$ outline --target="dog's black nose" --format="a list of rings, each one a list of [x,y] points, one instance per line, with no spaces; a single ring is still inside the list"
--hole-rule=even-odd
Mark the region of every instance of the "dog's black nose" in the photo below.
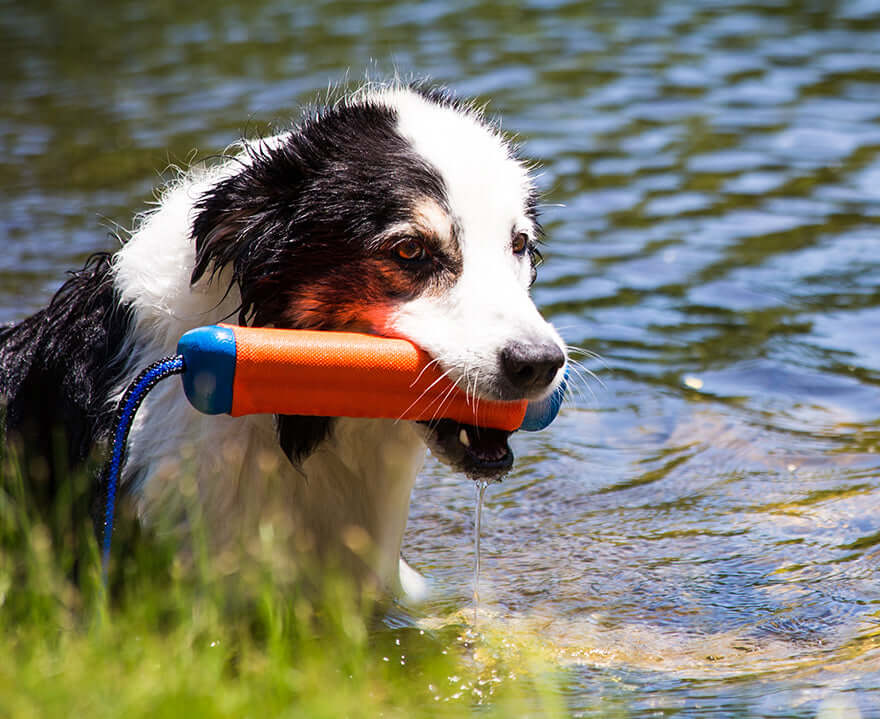
[[[552,382],[557,372],[565,364],[565,355],[557,345],[552,343],[532,344],[513,342],[503,348],[500,354],[501,364],[506,378],[514,388],[526,394],[544,389]]]

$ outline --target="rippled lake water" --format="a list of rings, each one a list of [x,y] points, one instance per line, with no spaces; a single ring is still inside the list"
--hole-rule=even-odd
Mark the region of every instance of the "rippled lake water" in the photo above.
[[[514,437],[519,463],[510,478],[486,492],[480,620],[539,650],[563,668],[569,708],[582,714],[812,716],[848,708],[880,716],[880,426],[880,8],[876,2],[527,2],[517,8],[502,3],[428,2],[415,7],[377,2],[218,2],[211,5],[98,1],[88,14],[74,4],[0,1],[0,238],[0,321],[17,319],[47,300],[65,272],[92,251],[113,247],[112,230],[129,226],[171,164],[216,153],[240,136],[285,123],[336,81],[392,73],[428,75],[463,94],[478,96],[540,163],[548,244],[534,297],[571,344],[595,354],[574,354],[588,370],[557,422],[544,433]],[[447,597],[427,610],[439,618],[470,610],[474,496],[468,482],[430,463],[415,494],[405,550],[412,563],[433,578]]]

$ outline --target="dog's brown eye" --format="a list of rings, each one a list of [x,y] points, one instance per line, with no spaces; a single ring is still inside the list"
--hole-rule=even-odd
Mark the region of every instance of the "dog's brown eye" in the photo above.
[[[528,248],[528,235],[522,231],[514,234],[512,241],[512,249],[515,255],[524,255]]]
[[[412,262],[425,260],[427,257],[427,251],[424,246],[419,240],[413,238],[409,238],[397,243],[394,247],[394,252],[400,259]]]

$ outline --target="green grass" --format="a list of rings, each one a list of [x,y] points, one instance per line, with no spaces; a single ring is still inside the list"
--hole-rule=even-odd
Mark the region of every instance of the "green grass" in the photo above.
[[[308,572],[294,566],[269,543],[242,568],[223,574],[210,556],[181,557],[171,545],[123,523],[114,539],[114,559],[108,588],[102,584],[97,546],[88,523],[75,521],[83,502],[74,491],[46,516],[36,516],[17,463],[6,460],[0,467],[3,474],[0,495],[0,717],[292,717],[549,716],[563,714],[555,671],[527,652],[512,653],[484,636],[475,648],[459,640],[466,627],[452,623],[440,630],[421,630],[416,620],[392,629],[382,618],[384,610],[363,599],[338,575]],[[71,477],[73,489],[88,485],[88,473]]]

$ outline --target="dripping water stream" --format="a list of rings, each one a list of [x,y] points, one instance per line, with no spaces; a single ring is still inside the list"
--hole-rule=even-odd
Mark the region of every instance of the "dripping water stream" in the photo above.
[[[479,591],[480,569],[481,564],[480,557],[481,519],[485,492],[489,484],[487,481],[475,481],[476,497],[476,501],[474,527],[474,569],[473,592],[474,614],[473,624],[475,629],[477,624],[477,617],[479,609]]]

